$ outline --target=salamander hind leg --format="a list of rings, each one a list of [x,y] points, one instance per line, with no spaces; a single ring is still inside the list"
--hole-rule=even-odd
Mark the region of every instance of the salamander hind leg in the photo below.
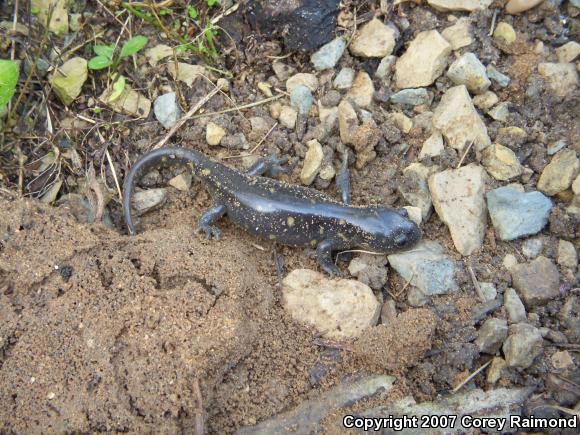
[[[338,268],[334,263],[332,257],[332,252],[340,248],[336,245],[334,241],[330,239],[327,239],[320,242],[317,246],[317,259],[320,265],[325,271],[331,275],[340,276],[343,275]]]
[[[274,178],[280,174],[289,172],[295,167],[295,163],[284,167],[283,165],[288,162],[288,157],[279,158],[273,155],[265,157],[261,158],[248,169],[247,174],[254,176],[258,176],[263,175]]]
[[[211,225],[216,221],[222,217],[226,212],[226,206],[222,204],[218,204],[213,206],[209,209],[201,216],[196,229],[197,232],[204,234],[207,239],[213,238],[219,240],[221,236],[221,230],[217,226]]]

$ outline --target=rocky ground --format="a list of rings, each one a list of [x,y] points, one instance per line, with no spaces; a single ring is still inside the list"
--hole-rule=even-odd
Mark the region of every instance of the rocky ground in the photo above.
[[[499,0],[355,1],[312,1],[162,2],[155,6],[104,1],[95,3],[32,0],[31,6],[12,1],[0,5],[0,58],[17,60],[20,73],[16,93],[1,115],[0,190],[0,430],[17,432],[90,431],[248,433],[336,433],[344,415],[465,414],[579,418],[580,311],[577,248],[580,235],[580,171],[578,1]],[[291,248],[252,238],[224,220],[222,241],[206,241],[194,232],[195,221],[212,199],[184,168],[158,168],[145,175],[134,198],[141,234],[131,237],[126,234],[120,202],[122,181],[135,159],[162,143],[194,148],[241,170],[265,155],[287,156],[294,169],[280,178],[339,197],[335,181],[345,159],[350,171],[353,204],[404,207],[423,231],[423,240],[410,251],[387,255],[353,252],[338,255],[345,279],[331,279],[320,272],[312,249]],[[95,62],[111,62],[102,69],[95,69]]]

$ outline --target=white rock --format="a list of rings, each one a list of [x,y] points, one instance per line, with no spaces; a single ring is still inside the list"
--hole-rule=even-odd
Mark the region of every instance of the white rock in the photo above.
[[[378,57],[383,57],[391,54],[396,42],[396,30],[386,25],[376,18],[374,19],[362,26],[360,30],[350,44],[349,49],[353,55],[367,58]]]
[[[177,122],[182,115],[182,112],[177,102],[176,92],[170,92],[157,97],[154,103],[154,113],[159,122],[167,129],[172,128]]]
[[[219,145],[221,141],[226,134],[226,131],[220,126],[212,122],[208,122],[206,129],[206,142],[211,146],[215,146]]]
[[[580,44],[575,41],[571,41],[556,49],[556,53],[559,63],[569,63],[574,61],[580,54]]]
[[[295,68],[287,65],[284,63],[280,61],[276,61],[272,63],[272,68],[276,76],[279,80],[283,82],[287,80],[291,75],[295,73]]]
[[[482,163],[488,172],[497,180],[506,181],[516,177],[522,174],[523,168],[514,152],[510,149],[500,144],[494,144],[483,151],[483,156]]]
[[[288,274],[282,282],[283,305],[293,318],[299,322],[312,326],[324,336],[333,339],[355,338],[361,335],[365,329],[376,325],[380,312],[380,306],[370,287],[356,280],[343,279],[337,280],[327,278],[320,273],[306,269],[297,269]]]
[[[318,174],[321,168],[324,155],[321,144],[316,140],[312,140],[307,143],[309,148],[306,153],[302,170],[300,176],[301,182],[306,185],[310,185],[314,180]]]
[[[538,66],[538,71],[540,75],[547,79],[549,88],[556,96],[563,97],[575,90],[578,85],[578,75],[575,63],[540,63]]]
[[[411,164],[402,171],[406,182],[399,185],[399,191],[408,203],[421,209],[422,215],[422,219],[426,222],[431,214],[432,208],[432,201],[428,186],[428,177],[439,169],[435,166],[429,167],[417,162]]]
[[[455,170],[450,169],[433,175],[429,178],[429,186],[435,210],[441,219],[448,227],[457,250],[464,256],[470,255],[482,246],[487,219],[484,195],[485,181],[485,171],[476,164],[471,164]]]
[[[445,11],[467,11],[472,12],[478,10],[483,10],[488,8],[493,1],[494,0],[427,0],[428,4],[434,8],[438,10]]]
[[[342,68],[341,70],[334,80],[333,83],[334,88],[341,90],[348,89],[352,86],[354,80],[355,72],[352,68]]]
[[[324,45],[311,56],[311,61],[315,68],[315,69],[319,71],[327,69],[334,68],[342,55],[346,46],[346,41],[341,37],[339,37]]]
[[[484,302],[488,302],[492,301],[496,298],[497,294],[497,290],[493,283],[487,282],[480,282],[479,285],[480,285],[481,295],[483,299]]]
[[[358,127],[358,118],[355,111],[350,102],[345,99],[343,99],[338,107],[338,119],[340,135],[341,140],[343,144],[349,144],[353,143],[355,129]]]
[[[442,135],[439,131],[435,131],[423,144],[423,146],[419,155],[419,160],[420,160],[426,157],[434,157],[439,156],[444,149],[444,144]]]
[[[533,259],[537,257],[541,252],[543,248],[543,241],[541,237],[537,237],[533,238],[530,238],[524,241],[522,245],[522,254],[529,259]]]
[[[359,72],[356,77],[352,86],[348,92],[346,97],[348,98],[359,107],[367,107],[371,104],[374,92],[374,88],[372,80],[366,72]]]
[[[396,84],[397,88],[412,88],[425,87],[431,85],[442,73],[446,65],[447,58],[451,51],[451,45],[435,30],[432,30],[419,33],[411,43],[404,54],[397,60],[395,76]]]
[[[132,205],[137,215],[142,215],[146,213],[163,204],[166,200],[167,194],[167,190],[164,188],[154,188],[156,189],[151,189],[140,191],[135,192],[132,199]]]
[[[280,113],[279,118],[280,123],[286,128],[290,130],[294,129],[295,127],[298,114],[296,110],[289,106],[282,106]]]
[[[446,91],[434,112],[433,119],[433,124],[435,128],[439,129],[447,140],[450,146],[461,151],[471,142],[474,142],[474,148],[479,151],[485,148],[491,144],[485,124],[477,112],[473,104],[465,85],[461,85],[450,88]]]
[[[317,89],[319,84],[318,79],[314,74],[306,73],[298,73],[289,78],[286,82],[286,88],[287,92],[291,94],[296,87],[303,85],[309,88],[313,93]]]
[[[450,44],[453,50],[457,50],[464,47],[468,46],[473,43],[472,28],[469,18],[460,18],[455,24],[443,30],[441,34]]]
[[[464,84],[472,93],[479,94],[485,92],[491,84],[491,82],[487,76],[486,69],[484,65],[479,60],[475,54],[469,52],[464,54],[452,63],[448,70],[447,75],[451,81],[457,85]]]
[[[578,262],[576,249],[572,243],[568,241],[564,240],[559,240],[558,246],[557,259],[558,264],[562,266],[570,268],[574,271],[576,269]]]

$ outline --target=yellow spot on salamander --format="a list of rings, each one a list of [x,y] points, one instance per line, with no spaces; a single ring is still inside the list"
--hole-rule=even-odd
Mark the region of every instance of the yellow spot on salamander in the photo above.
[[[340,219],[339,222],[340,225],[345,225],[346,223],[347,222],[343,219]]]
[[[211,174],[211,170],[206,168],[201,171],[201,173],[203,176],[207,176]]]
[[[324,231],[324,227],[321,226],[319,229],[319,234],[322,235],[323,235],[325,230]]]
[[[295,219],[291,216],[287,218],[287,222],[288,226],[292,227],[295,223]]]
[[[276,239],[276,235],[270,234],[269,237],[270,240],[274,240]]]
[[[312,247],[316,247],[317,243],[317,241],[315,240],[311,240],[310,244]]]

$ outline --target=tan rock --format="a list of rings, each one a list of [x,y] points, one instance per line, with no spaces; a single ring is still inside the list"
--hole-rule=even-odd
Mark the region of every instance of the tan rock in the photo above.
[[[464,47],[468,46],[473,43],[472,28],[469,18],[460,18],[455,24],[443,30],[441,34],[449,43],[454,51]]]
[[[38,19],[43,26],[47,28],[52,32],[58,35],[63,35],[69,32],[69,21],[67,7],[67,0],[32,0],[31,6],[37,8],[39,12],[38,15]],[[50,16],[50,23],[48,23],[48,19]]]
[[[488,110],[492,108],[496,104],[499,102],[499,98],[493,91],[488,91],[481,94],[473,97],[473,102],[475,106],[482,110]]]
[[[287,275],[282,284],[283,306],[296,321],[315,327],[325,337],[335,339],[353,338],[361,335],[366,328],[376,325],[380,312],[380,306],[370,287],[356,280],[339,279],[339,280],[327,278],[320,273],[306,269],[297,269]]]
[[[145,51],[145,56],[148,63],[152,66],[156,66],[160,60],[169,57],[173,55],[173,48],[167,45],[163,44],[158,44],[151,48],[150,48]]]
[[[526,11],[540,4],[544,0],[511,0],[506,4],[505,9],[506,13],[514,15],[514,14],[518,14]]]
[[[447,75],[452,82],[458,85],[464,84],[472,93],[480,94],[486,91],[489,87],[492,84],[487,75],[485,66],[481,63],[475,54],[469,52],[462,55],[451,64],[448,70]]]
[[[445,11],[466,11],[470,12],[478,10],[483,10],[487,8],[491,4],[493,0],[427,0],[428,4],[434,8],[438,10]]]
[[[434,157],[439,156],[444,149],[443,138],[441,132],[435,131],[423,144],[423,146],[419,155],[420,160],[426,157]]]
[[[556,53],[559,63],[569,63],[574,61],[580,54],[580,44],[575,41],[571,41],[556,49]]]
[[[111,87],[104,91],[99,98],[100,102],[108,106],[113,110],[117,112],[140,118],[146,118],[149,114],[151,107],[151,101],[147,98],[132,89],[130,85],[126,84],[124,90],[119,97],[112,101],[109,100],[113,91]]]
[[[368,58],[379,57],[383,57],[391,54],[395,45],[396,32],[393,28],[386,25],[378,19],[374,18],[369,22],[362,26],[360,30],[354,38],[349,47],[350,51],[353,55]]]
[[[306,153],[302,170],[300,176],[301,182],[306,185],[310,185],[314,180],[318,174],[321,168],[324,156],[321,144],[316,140],[312,140],[308,142],[308,150]]]
[[[374,92],[374,88],[372,80],[366,72],[359,72],[356,77],[351,88],[350,89],[347,94],[347,98],[348,98],[359,107],[364,108],[370,106],[373,96]]]
[[[517,37],[516,33],[512,26],[505,22],[499,22],[496,26],[493,35],[494,39],[499,40],[503,40],[503,43],[510,45],[516,41]]]
[[[338,119],[340,135],[341,140],[343,144],[352,144],[355,129],[358,127],[358,118],[354,109],[350,103],[344,98],[338,106]]]
[[[578,85],[578,72],[577,72],[575,63],[542,63],[538,64],[538,73],[547,80],[549,89],[557,96],[563,97],[574,91]]]
[[[394,112],[389,115],[389,117],[395,126],[401,131],[406,134],[410,132],[413,126],[413,121],[404,114],[400,112]]]
[[[286,88],[287,92],[291,94],[294,89],[299,86],[303,85],[309,88],[313,93],[317,89],[319,84],[318,79],[315,74],[305,73],[298,73],[290,77],[286,82]]]
[[[205,68],[200,65],[193,65],[185,63],[172,61],[167,63],[167,69],[171,76],[176,80],[186,83],[188,87],[191,87],[196,81],[204,76],[210,79],[214,76]]]
[[[544,169],[538,181],[537,185],[537,189],[551,196],[555,195],[569,188],[577,175],[580,168],[580,163],[575,151],[571,149],[564,149],[559,152],[553,157],[551,161]]]
[[[80,95],[82,87],[88,76],[88,70],[87,61],[80,57],[75,57],[70,59],[60,66],[51,77],[50,80],[54,91],[62,102],[68,106]]]
[[[455,170],[448,170],[432,175],[429,179],[429,188],[432,198],[434,207],[441,220],[447,225],[456,248],[464,256],[470,255],[482,246],[487,219],[484,192],[486,175],[484,170],[476,164],[471,164]]]
[[[404,54],[397,60],[395,76],[396,84],[397,88],[415,88],[429,86],[441,75],[446,65],[447,56],[451,53],[451,45],[435,30],[431,30],[419,33],[411,43]]]
[[[220,144],[222,139],[226,135],[226,131],[220,126],[212,122],[208,122],[206,129],[206,142],[211,146],[216,146]]]
[[[443,135],[447,140],[449,145],[455,149],[462,150],[472,141],[476,150],[482,150],[491,144],[485,124],[477,112],[473,104],[465,85],[461,85],[450,88],[446,91],[434,112],[433,119],[433,123],[434,127],[441,131]]]
[[[289,106],[282,106],[280,113],[279,118],[280,123],[286,128],[290,130],[294,129],[296,124],[297,117],[298,115],[296,110]]]
[[[189,170],[170,179],[169,184],[173,187],[181,191],[187,191],[191,188],[192,180],[192,174]]]
[[[523,168],[514,152],[510,149],[500,144],[495,143],[483,151],[483,156],[482,163],[488,172],[497,180],[506,181],[516,177],[522,174]]]

